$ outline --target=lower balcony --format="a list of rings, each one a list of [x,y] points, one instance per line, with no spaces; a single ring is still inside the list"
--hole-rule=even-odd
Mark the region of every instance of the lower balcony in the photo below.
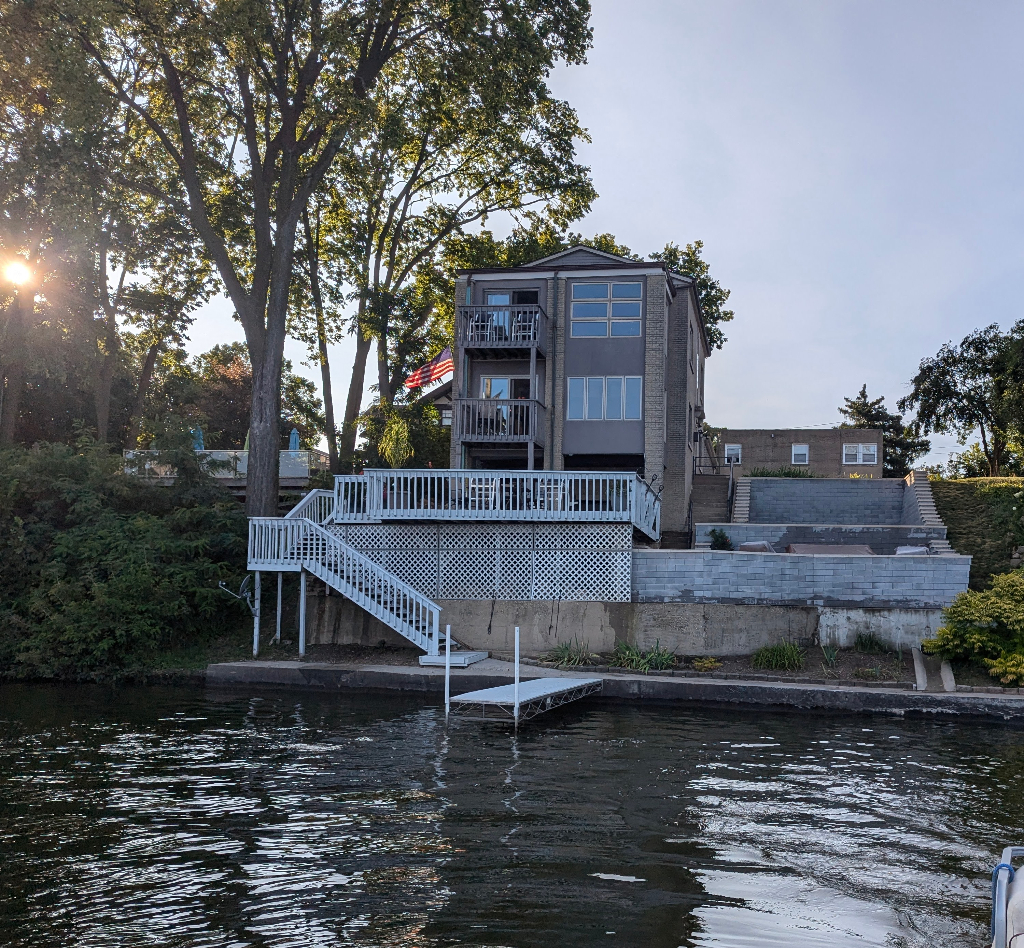
[[[453,434],[455,439],[461,442],[503,444],[537,442],[542,440],[545,420],[545,407],[535,400],[527,399],[456,398],[454,402],[454,415]]]

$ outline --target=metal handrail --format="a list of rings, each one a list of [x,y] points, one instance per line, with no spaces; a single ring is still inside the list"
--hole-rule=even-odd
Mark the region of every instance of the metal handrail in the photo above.
[[[253,570],[290,568],[304,569],[316,576],[431,655],[439,655],[439,628],[440,606],[312,520],[297,518],[249,518],[248,568]]]

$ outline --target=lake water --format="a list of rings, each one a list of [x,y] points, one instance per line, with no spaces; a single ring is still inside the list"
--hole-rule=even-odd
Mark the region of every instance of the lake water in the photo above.
[[[314,696],[166,688],[9,686],[0,687],[0,944],[19,946],[558,946],[924,946],[982,946],[988,937],[988,874],[1004,844],[1024,842],[1021,731],[999,724],[585,703],[535,721],[518,734],[466,721],[445,731],[438,708],[387,696]]]

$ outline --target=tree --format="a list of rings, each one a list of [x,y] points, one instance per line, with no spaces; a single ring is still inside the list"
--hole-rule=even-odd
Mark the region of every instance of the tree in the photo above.
[[[1005,461],[1008,441],[1014,424],[1013,401],[1009,396],[1006,375],[1012,340],[1000,332],[998,324],[994,324],[967,335],[959,344],[949,343],[942,346],[936,356],[923,359],[912,382],[912,392],[898,401],[900,411],[916,410],[917,421],[925,434],[933,432],[956,434],[963,445],[975,431],[979,432],[980,445],[987,461],[989,476],[998,476]]]
[[[839,408],[840,414],[846,419],[839,427],[847,428],[877,429],[883,431],[883,477],[905,477],[911,470],[915,461],[930,451],[930,441],[921,436],[919,424],[905,425],[902,415],[888,412],[884,404],[884,396],[869,400],[865,383],[855,399],[844,398],[844,405]]]
[[[514,91],[538,81],[559,57],[579,62],[589,44],[588,5],[579,0],[538,7],[529,0],[471,0],[454,6],[405,0],[337,0],[270,4],[260,0],[209,0],[204,4],[157,0],[142,7],[129,0],[113,0],[101,6],[84,0],[55,0],[59,18],[42,25],[44,29],[64,28],[89,57],[107,92],[135,115],[146,134],[126,172],[126,184],[153,197],[188,221],[201,239],[242,324],[253,369],[248,505],[250,515],[272,515],[277,503],[279,412],[283,353],[297,233],[306,208],[343,148],[359,135],[376,108],[372,92],[383,70],[399,58],[414,64],[424,57],[445,63],[455,72],[487,66],[490,83]]]
[[[727,340],[722,331],[721,325],[734,319],[734,311],[726,309],[725,305],[731,295],[731,290],[725,289],[718,280],[711,278],[709,265],[702,257],[703,241],[697,240],[687,244],[681,249],[676,243],[667,243],[662,250],[651,255],[652,259],[664,262],[669,269],[693,278],[711,349],[720,349]]]

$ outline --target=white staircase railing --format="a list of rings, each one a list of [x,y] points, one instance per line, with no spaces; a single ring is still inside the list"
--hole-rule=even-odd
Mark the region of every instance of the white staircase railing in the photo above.
[[[431,655],[439,655],[439,606],[337,537],[309,519],[298,517],[249,519],[248,568],[252,570],[307,570]]]
[[[335,505],[335,491],[317,489],[311,491],[291,510],[285,515],[285,519],[307,519],[319,525],[331,522],[333,518]]]

